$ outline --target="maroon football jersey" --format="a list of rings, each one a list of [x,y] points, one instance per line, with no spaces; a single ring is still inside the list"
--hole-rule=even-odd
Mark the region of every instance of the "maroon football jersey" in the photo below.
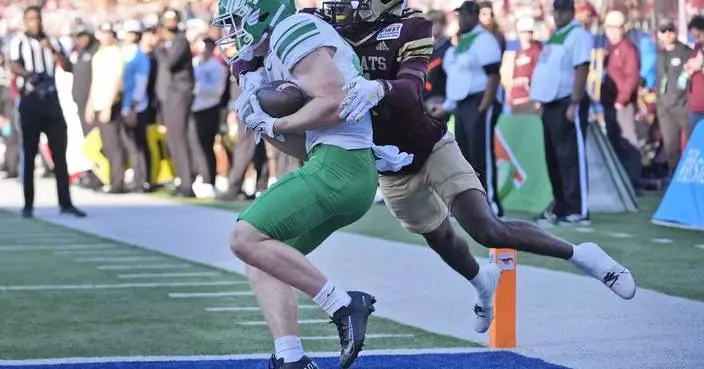
[[[392,87],[398,83],[399,88],[393,87],[378,106],[372,111],[373,117],[374,143],[378,145],[395,145],[403,152],[414,154],[414,163],[403,168],[400,173],[413,173],[419,170],[430,155],[434,146],[444,135],[447,129],[443,123],[433,119],[426,114],[423,97],[428,60],[433,51],[432,23],[424,18],[408,16],[396,20],[385,22],[379,27],[378,23],[357,23],[337,28],[339,33],[352,45],[359,57],[366,78],[374,80],[381,79],[393,82]]]

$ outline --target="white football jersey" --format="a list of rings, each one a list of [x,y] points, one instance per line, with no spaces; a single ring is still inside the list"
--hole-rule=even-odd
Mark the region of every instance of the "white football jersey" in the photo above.
[[[264,62],[269,81],[279,80],[296,81],[291,72],[294,66],[301,60],[315,50],[322,47],[330,47],[336,50],[334,59],[346,83],[362,74],[362,69],[358,57],[354,51],[335,30],[332,26],[313,15],[301,13],[297,13],[286,18],[274,28],[270,41],[269,52]],[[371,116],[368,112],[363,120],[353,123],[348,123],[343,121],[328,127],[306,132],[306,149],[310,152],[313,147],[319,144],[327,144],[336,146],[346,149],[357,149],[370,148],[372,144],[372,134]]]

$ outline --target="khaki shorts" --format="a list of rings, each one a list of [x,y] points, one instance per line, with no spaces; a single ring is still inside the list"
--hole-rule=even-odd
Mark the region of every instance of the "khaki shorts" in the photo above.
[[[448,134],[436,144],[429,158],[420,171],[414,174],[403,175],[381,176],[379,183],[386,205],[407,230],[414,233],[425,234],[438,229],[449,213],[449,209],[455,197],[462,192],[473,189],[485,192],[473,168],[464,158],[452,134]]]

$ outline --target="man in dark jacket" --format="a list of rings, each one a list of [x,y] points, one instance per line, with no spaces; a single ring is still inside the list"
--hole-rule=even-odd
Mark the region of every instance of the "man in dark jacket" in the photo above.
[[[601,102],[604,108],[604,117],[608,138],[622,164],[626,170],[633,185],[637,188],[639,184],[641,171],[641,158],[636,130],[636,122],[635,117],[640,79],[639,70],[640,60],[638,50],[631,40],[625,36],[625,15],[619,11],[611,11],[606,15],[604,24],[606,36],[609,41],[605,63],[607,72],[601,91]]]
[[[182,197],[195,197],[191,187],[193,182],[192,173],[191,156],[189,151],[188,128],[191,107],[194,97],[194,76],[191,49],[184,32],[179,29],[180,17],[179,13],[173,10],[168,10],[163,14],[160,35],[162,44],[154,50],[157,61],[157,69],[156,94],[160,104],[161,115],[167,130],[167,139],[169,150],[175,166],[176,174],[181,183],[172,195]]]
[[[658,52],[657,63],[657,83],[656,87],[657,99],[657,115],[663,138],[663,145],[668,158],[669,168],[672,173],[675,169],[680,157],[681,147],[681,136],[683,132],[688,137],[691,133],[691,125],[688,113],[688,97],[687,74],[684,67],[692,51],[689,47],[677,40],[677,35],[674,23],[668,19],[660,19],[658,30],[658,38],[661,46]]]
[[[78,25],[74,33],[76,48],[71,57],[73,65],[73,82],[72,91],[73,97],[78,109],[78,115],[83,129],[84,137],[91,131],[92,127],[85,122],[85,113],[92,77],[91,66],[92,57],[98,49],[99,44],[89,29],[83,25]]]

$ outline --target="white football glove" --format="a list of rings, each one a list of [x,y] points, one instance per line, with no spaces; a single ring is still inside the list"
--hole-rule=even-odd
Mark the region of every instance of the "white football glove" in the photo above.
[[[242,74],[239,78],[239,85],[242,92],[235,102],[234,105],[235,110],[241,121],[245,121],[248,115],[253,112],[252,108],[250,105],[250,99],[262,85],[268,81],[265,69],[261,66],[258,70]]]
[[[341,105],[340,119],[352,122],[361,120],[367,112],[377,105],[382,100],[385,95],[385,90],[383,85],[384,81],[368,80],[361,76],[354,79],[343,88],[346,92],[346,96]]]
[[[252,95],[249,102],[252,112],[245,118],[244,123],[246,127],[254,132],[255,136],[255,141],[258,143],[262,134],[277,139],[282,142],[285,141],[283,135],[274,135],[274,126],[277,120],[277,118],[272,117],[263,111],[256,96]]]

